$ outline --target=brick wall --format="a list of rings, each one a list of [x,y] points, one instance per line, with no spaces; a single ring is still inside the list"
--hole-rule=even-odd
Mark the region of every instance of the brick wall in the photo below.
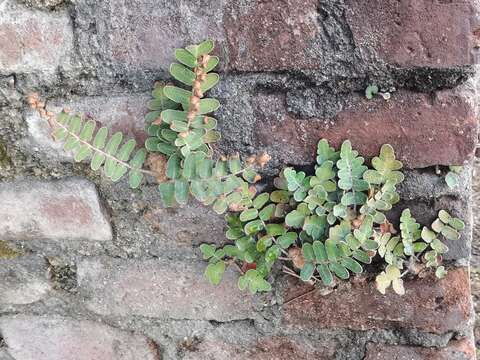
[[[477,0],[199,0],[103,0],[0,0],[0,261],[0,360],[190,359],[474,359],[473,320],[468,267],[471,239],[471,164],[477,140],[477,112],[475,62],[480,46],[480,5]],[[37,90],[53,110],[65,106],[85,112],[105,124],[125,131],[141,141],[146,100],[155,80],[168,78],[167,70],[175,47],[213,37],[222,60],[222,79],[214,94],[223,104],[217,115],[223,136],[219,151],[245,154],[267,150],[273,158],[264,175],[272,175],[284,164],[311,166],[315,143],[324,136],[336,145],[347,138],[366,156],[374,155],[382,143],[391,143],[407,168],[400,208],[410,207],[420,222],[428,223],[442,207],[468,223],[460,241],[451,244],[447,258],[451,271],[441,282],[428,278],[406,281],[406,296],[380,295],[366,276],[342,284],[327,294],[290,279],[278,276],[272,293],[253,297],[236,290],[236,273],[228,271],[220,287],[212,287],[201,277],[205,265],[200,259],[198,246],[203,242],[225,243],[222,218],[195,203],[176,209],[162,209],[154,183],[132,192],[125,183],[112,184],[82,164],[77,164],[49,139],[47,125],[25,106],[24,95]],[[435,165],[465,164],[460,186],[452,191],[435,172]],[[390,101],[379,97],[366,101],[363,91],[372,82],[391,92]]]

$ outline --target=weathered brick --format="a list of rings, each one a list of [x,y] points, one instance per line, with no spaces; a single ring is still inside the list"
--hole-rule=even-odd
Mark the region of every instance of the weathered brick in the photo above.
[[[439,164],[443,165],[462,164],[473,156],[477,139],[477,122],[473,107],[466,97],[453,91],[448,90],[437,93],[434,97],[428,95],[402,91],[393,94],[392,100],[388,101],[378,98],[370,101],[361,96],[352,100],[352,105],[339,112],[334,120],[312,119],[305,120],[291,117],[286,110],[284,97],[280,95],[266,95],[258,96],[253,100],[256,111],[256,143],[264,147],[283,163],[309,163],[313,161],[317,141],[322,138],[328,139],[333,146],[338,147],[343,140],[350,139],[354,147],[363,155],[369,157],[377,155],[382,144],[388,143],[393,146],[399,159],[409,168],[420,168]]]
[[[319,25],[318,0],[283,0],[281,1],[272,1],[250,2],[246,5],[238,2],[233,2],[225,16],[224,21],[227,38],[229,61],[229,67],[240,71],[267,71],[299,69],[317,69],[333,60],[325,58],[328,46],[321,38],[323,28]],[[340,36],[341,27],[337,27],[337,34],[332,34],[335,39]],[[339,52],[345,44],[337,43]],[[319,47],[323,51],[318,51]]]
[[[78,282],[81,293],[85,296],[87,307],[98,314],[128,316],[137,315],[141,316],[172,319],[192,319],[226,321],[250,318],[253,314],[252,307],[252,297],[242,294],[238,289],[236,283],[237,273],[230,269],[226,271],[224,278],[220,285],[216,286],[211,285],[203,276],[206,264],[201,261],[184,262],[172,260],[134,260],[130,261],[101,258],[95,258],[81,261],[77,266]]]
[[[191,2],[165,1],[159,2],[155,0],[122,0],[89,3],[86,9],[82,8],[78,15],[79,21],[88,23],[94,21],[98,24],[95,36],[100,45],[99,50],[108,62],[125,70],[139,70],[144,71],[150,69],[168,71],[174,49],[189,43],[201,41],[209,37],[219,41],[223,40],[222,17],[223,1]],[[91,43],[88,38],[82,39],[83,36],[91,36],[91,34],[83,34],[79,42],[87,47],[81,50],[87,52],[91,51]]]
[[[400,345],[394,346],[382,344],[367,344],[367,350],[364,360],[381,360],[385,359],[406,360],[429,360],[433,359],[438,360],[475,360],[475,347],[472,339],[465,338],[467,339],[452,341],[444,348],[425,348],[414,346],[410,346]]]
[[[151,207],[142,215],[151,225],[153,231],[159,233],[169,241],[175,240],[176,246],[187,247],[198,246],[203,243],[215,243],[219,245],[223,244],[227,241],[224,230],[225,224],[225,220],[209,208],[196,203],[192,201],[189,205],[182,208],[171,208]]]
[[[238,360],[248,359],[253,360],[278,360],[291,359],[314,360],[329,360],[334,358],[336,343],[331,343],[324,345],[317,342],[313,344],[301,338],[278,336],[262,337],[255,343],[244,346],[219,341],[219,339],[202,341],[197,348],[185,353],[184,360],[223,360],[225,359]]]
[[[429,277],[405,282],[406,295],[400,296],[391,291],[384,295],[380,294],[375,288],[375,283],[371,282],[348,285],[343,282],[338,289],[327,295],[323,296],[318,292],[314,292],[290,302],[283,306],[283,325],[304,328],[330,329],[346,328],[355,330],[408,328],[438,334],[442,334],[450,331],[463,333],[469,325],[471,318],[471,301],[470,286],[468,270],[463,268],[450,269],[445,279],[439,280]],[[287,301],[302,293],[293,287],[288,290],[285,299]]]
[[[48,13],[33,10],[29,10],[17,5],[11,0],[0,3],[0,11],[2,15],[0,19],[0,73],[16,73],[41,72],[53,73],[57,67],[70,64],[70,54],[73,48],[73,35],[68,13],[64,11]]]
[[[122,131],[125,136],[135,138],[138,144],[142,145],[146,137],[144,126],[144,114],[148,111],[146,106],[148,95],[125,95],[102,97],[86,97],[67,101],[63,100],[56,100],[52,101],[47,104],[47,109],[55,113],[59,112],[65,107],[69,108],[73,112],[83,113],[86,118],[91,118],[97,121],[98,124],[97,129],[101,126],[108,126],[111,135],[117,131]],[[26,117],[28,128],[28,133],[27,144],[33,144],[35,150],[42,151],[44,156],[57,159],[73,159],[72,153],[66,153],[63,149],[63,143],[54,141],[50,135],[51,131],[47,121],[43,119],[34,111],[29,111]]]
[[[152,360],[159,360],[160,356],[155,344],[150,340],[143,336],[113,328],[97,322],[56,317],[18,316],[0,318],[0,331],[5,341],[8,352],[17,360],[90,360],[94,359],[115,360],[135,360],[139,359]]]
[[[76,178],[49,182],[29,180],[0,184],[0,196],[2,200],[0,204],[0,238],[8,240],[80,240],[103,241],[111,240],[112,236],[111,228],[100,202],[95,186],[87,180]]]
[[[29,304],[40,300],[46,296],[51,289],[51,286],[47,278],[47,270],[45,260],[39,257],[29,256],[22,256],[15,259],[0,259],[0,294],[0,305],[19,304]]]
[[[363,51],[375,50],[380,58],[391,64],[403,67],[417,67],[421,66],[439,68],[444,68],[472,64],[476,62],[479,23],[478,12],[475,2],[470,0],[452,1],[380,0],[348,0],[346,15],[356,45]]]

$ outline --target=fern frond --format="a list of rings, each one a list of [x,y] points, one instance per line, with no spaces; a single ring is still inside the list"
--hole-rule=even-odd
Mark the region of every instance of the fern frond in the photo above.
[[[122,144],[123,136],[123,132],[117,132],[108,139],[108,128],[102,127],[96,131],[96,122],[93,120],[84,121],[79,115],[71,115],[63,111],[55,118],[49,117],[50,124],[53,128],[52,137],[57,141],[64,141],[64,150],[73,152],[75,161],[80,162],[90,157],[90,165],[93,170],[98,170],[103,167],[104,174],[114,182],[119,180],[128,173],[129,177],[129,183],[132,188],[137,188],[140,184],[143,178],[144,174],[151,174],[151,172],[142,168],[146,157],[146,149],[138,149],[132,157],[137,142],[133,139],[129,139]]]

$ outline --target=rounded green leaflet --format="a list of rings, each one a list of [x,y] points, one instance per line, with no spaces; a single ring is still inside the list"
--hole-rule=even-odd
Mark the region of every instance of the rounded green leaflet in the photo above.
[[[460,236],[459,234],[456,230],[449,226],[444,226],[441,231],[441,233],[446,239],[451,240],[458,240]]]
[[[301,213],[301,212],[297,210],[294,210],[288,214],[285,218],[285,222],[288,226],[296,228],[301,228],[303,225],[305,219],[305,215]]]
[[[225,271],[225,264],[223,261],[219,261],[215,263],[210,263],[207,267],[205,271],[205,277],[214,285],[218,285],[220,282],[222,278]]]
[[[281,248],[286,249],[290,247],[290,246],[294,244],[298,236],[296,232],[288,232],[282,235],[277,238],[277,242]]]
[[[260,231],[264,228],[264,224],[263,221],[259,220],[255,220],[248,223],[244,226],[244,230],[246,234],[251,235],[252,235]]]
[[[130,170],[129,175],[129,186],[134,189],[138,188],[141,183],[143,179],[143,174],[139,171],[134,170]]]
[[[310,261],[314,261],[315,259],[314,251],[312,245],[309,243],[304,243],[302,247],[302,252],[305,259],[305,260]]]
[[[95,130],[96,126],[96,124],[94,120],[88,120],[84,125],[82,130],[79,136],[81,140],[88,142],[89,142],[92,140],[93,134]]]
[[[207,74],[205,78],[202,82],[201,84],[201,88],[202,92],[205,92],[214,87],[219,81],[219,75],[215,73],[209,73],[211,74]]]
[[[320,241],[319,242],[318,240],[313,242],[312,247],[315,256],[315,260],[318,262],[323,262],[328,260],[324,244]]]
[[[206,114],[212,112],[216,110],[220,107],[220,103],[217,99],[209,98],[205,98],[200,100],[198,114]]]
[[[178,103],[183,104],[188,103],[190,102],[191,92],[180,88],[175,86],[165,86],[163,91],[166,96],[167,97],[171,100]]]
[[[451,216],[448,212],[444,210],[440,210],[438,214],[438,217],[443,223],[448,224],[450,221],[452,217]]]
[[[210,258],[215,255],[216,248],[214,245],[208,244],[201,244],[200,247],[200,249],[202,253],[204,259],[206,260]]]
[[[228,160],[228,164],[230,172],[230,173],[234,174],[240,172],[242,168],[242,165],[240,159],[237,157],[231,158],[233,159]]]
[[[122,177],[126,174],[128,170],[127,166],[126,166],[122,164],[117,164],[115,168],[111,177],[111,180],[114,182],[118,181]]]
[[[333,282],[333,277],[331,272],[327,265],[323,264],[319,264],[318,266],[317,264],[317,270],[321,279],[326,286],[331,285]]]
[[[117,158],[120,160],[124,161],[128,161],[128,160],[136,145],[136,141],[133,139],[129,139],[129,140],[121,146],[117,154]]]
[[[145,143],[145,147],[150,151],[158,151],[168,156],[169,156],[175,153],[176,151],[176,147],[166,143],[160,142],[158,142],[155,150],[151,150],[147,147],[147,143]]]
[[[191,68],[193,68],[197,66],[197,61],[195,56],[194,56],[188,51],[184,49],[176,49],[175,52],[175,58],[181,63]]]
[[[165,86],[163,85],[159,85],[161,86],[157,86],[152,92],[152,96],[160,102],[158,104],[162,107],[158,110],[172,109],[174,109],[178,108],[178,104],[175,102],[171,100],[165,95],[165,90],[164,92]]]
[[[216,56],[211,56],[208,62],[207,63],[206,67],[204,69],[205,72],[209,72],[215,68],[218,64],[219,62],[219,58]]]
[[[175,199],[175,188],[174,183],[168,182],[164,183],[162,183],[158,186],[161,197],[163,202],[166,207],[170,207],[173,206]]]
[[[75,137],[73,136],[69,136],[63,146],[64,150],[68,152],[68,151],[75,150],[80,144],[79,140]]]
[[[270,200],[275,203],[285,203],[285,204],[289,202],[290,198],[289,192],[285,190],[274,190],[270,195]]]
[[[93,155],[93,156],[91,160],[91,169],[95,171],[99,170],[100,168],[103,164],[106,158],[106,157],[103,153],[97,152]]]
[[[189,185],[187,181],[185,180],[180,180],[176,179],[174,183],[175,195],[175,200],[180,204],[186,204],[188,199],[189,189]]]
[[[330,263],[329,266],[330,270],[334,272],[337,277],[344,280],[348,279],[350,276],[348,271],[345,266],[341,265],[338,263]]]
[[[187,120],[187,112],[178,110],[177,110],[168,109],[161,112],[161,117],[163,122],[167,124],[171,124],[174,121],[186,122]]]
[[[336,242],[330,239],[327,239],[325,242],[325,248],[328,260],[331,261],[337,261],[337,251],[338,253]]]
[[[346,257],[348,258],[342,258],[340,262],[343,266],[354,273],[361,273],[363,270],[362,266],[356,261],[354,259],[350,258]]]
[[[195,154],[192,153],[185,157],[183,161],[183,167],[182,174],[184,178],[189,179],[195,176],[196,172],[196,161]]]
[[[82,123],[82,122],[81,118],[77,115],[76,115],[72,117],[71,116],[68,126],[68,131],[72,133],[78,135],[81,129]]]
[[[221,214],[225,212],[227,210],[228,206],[228,205],[225,199],[218,199],[214,202],[213,209],[216,213]]]
[[[161,137],[169,142],[174,142],[176,139],[178,134],[176,132],[169,129],[161,129],[160,132]]]
[[[64,111],[61,111],[57,116],[56,120],[59,124],[63,125],[66,124],[69,119],[69,114]]]
[[[213,40],[209,39],[197,45],[197,56],[205,55],[210,53],[214,48],[214,44]]]
[[[253,206],[257,209],[261,209],[268,201],[270,197],[271,196],[267,193],[262,193],[258,195],[257,195],[253,201]]]
[[[308,262],[303,266],[303,267],[300,272],[300,278],[304,281],[308,281],[313,275],[315,268],[315,267],[312,263]]]
[[[152,122],[159,118],[161,113],[162,112],[158,110],[156,111],[152,111],[147,113],[145,117],[145,121],[147,124]]]
[[[176,154],[172,154],[169,158],[167,162],[166,173],[167,177],[171,179],[176,179],[180,176],[181,172],[181,168],[180,164],[181,158]]]
[[[57,128],[56,130],[52,132],[51,136],[57,141],[59,141],[63,140],[67,137],[68,133],[66,129],[62,128]]]
[[[445,177],[445,181],[449,188],[453,189],[454,188],[458,186],[459,182],[459,175],[451,171],[447,173],[447,174]]]
[[[238,228],[230,228],[226,233],[226,235],[227,239],[231,240],[235,240],[243,236],[244,234],[242,230]]]
[[[92,154],[92,151],[90,146],[86,144],[83,144],[78,150],[75,155],[73,159],[77,162],[81,162]]]
[[[256,209],[245,209],[247,210],[243,210],[240,214],[240,220],[244,222],[252,220],[258,217],[258,210]]]
[[[196,76],[195,76],[194,72],[179,64],[173,63],[170,67],[170,74],[177,80],[181,82],[186,85],[191,86],[195,80]]]
[[[271,219],[274,213],[276,207],[274,204],[270,204],[264,208],[259,212],[259,218],[264,221],[267,221]]]

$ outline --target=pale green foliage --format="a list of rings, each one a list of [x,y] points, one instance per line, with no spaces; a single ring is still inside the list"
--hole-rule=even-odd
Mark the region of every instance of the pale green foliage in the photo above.
[[[459,183],[459,174],[462,172],[463,168],[462,166],[452,165],[449,166],[449,171],[446,175],[445,177],[445,181],[449,188],[455,188]]]
[[[129,183],[132,188],[137,188],[140,184],[143,178],[143,172],[142,167],[144,163],[146,155],[145,149],[141,149],[135,152],[136,143],[134,139],[130,139],[122,143],[124,137],[122,133],[118,132],[108,138],[108,128],[102,127],[96,131],[96,123],[92,120],[85,121],[78,115],[71,115],[63,111],[53,120],[54,128],[51,136],[58,141],[64,141],[64,150],[73,152],[75,161],[80,162],[90,157],[92,170],[99,170],[103,165],[104,174],[113,181],[119,181],[125,174],[129,173]]]
[[[378,86],[374,84],[367,86],[367,87],[365,91],[365,97],[370,100],[379,92]]]
[[[313,174],[286,167],[274,181],[275,190],[258,194],[253,184],[260,179],[254,167],[264,165],[269,158],[267,154],[247,159],[245,167],[238,155],[216,158],[210,145],[220,139],[216,119],[208,115],[219,107],[219,100],[203,97],[205,93],[219,82],[219,75],[212,72],[220,59],[209,55],[214,48],[213,42],[209,40],[202,43],[175,50],[175,58],[179,62],[171,65],[170,73],[183,87],[158,84],[152,92],[152,100],[147,104],[150,111],[146,116],[146,130],[149,136],[145,143],[146,151],[164,155],[166,181],[160,183],[158,188],[165,207],[186,204],[190,195],[220,214],[226,213],[227,228],[226,237],[232,242],[221,248],[203,243],[199,248],[208,264],[205,271],[206,278],[215,285],[221,281],[227,266],[234,264],[242,270],[238,282],[239,289],[247,289],[252,293],[270,290],[269,276],[275,264],[283,262],[283,271],[309,282],[322,282],[328,286],[362,272],[365,264],[370,264],[375,255],[383,259],[387,268],[376,277],[377,288],[383,293],[390,287],[399,294],[405,293],[402,277],[410,271],[407,265],[416,262],[425,270],[433,267],[438,278],[445,276],[446,270],[441,264],[441,255],[448,250],[442,239],[457,240],[464,223],[442,210],[430,228],[420,226],[407,208],[401,215],[399,235],[385,215],[400,199],[396,187],[404,179],[401,162],[396,159],[393,148],[388,143],[381,147],[379,155],[372,159],[370,169],[348,140],[344,141],[338,151],[329,145],[326,139],[320,140],[317,147],[316,166]],[[80,118],[62,113],[58,121],[59,127],[54,134],[57,138],[66,140],[65,149],[74,150],[77,161],[92,155],[92,169],[99,169],[103,164],[106,175],[116,181],[130,169],[130,182],[133,187],[138,186],[145,171],[141,167],[145,159],[145,150],[138,151],[130,160],[135,143],[132,139],[122,144],[123,135],[119,132],[108,139],[106,128],[102,128],[95,134],[95,123],[91,121],[84,124]],[[369,86],[365,92],[368,99],[378,92],[377,86]]]

